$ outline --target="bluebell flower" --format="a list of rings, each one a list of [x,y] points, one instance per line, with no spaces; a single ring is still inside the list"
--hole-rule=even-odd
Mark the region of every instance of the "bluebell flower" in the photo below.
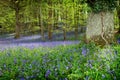
[[[116,74],[115,73],[114,70],[108,70],[108,73],[112,75]]]
[[[18,59],[14,58],[14,64],[17,64],[17,60]]]
[[[64,80],[69,80],[66,78],[64,78]]]
[[[66,78],[61,78],[58,80],[69,80]]]
[[[32,79],[36,77],[33,75],[30,76],[31,80]]]
[[[8,52],[7,51],[7,56],[11,57],[10,56],[12,55]]]
[[[89,67],[92,68],[92,64],[89,64]]]
[[[47,79],[50,74],[52,72],[49,70],[47,70],[45,74],[45,76]]]
[[[120,45],[120,37],[117,41]]]
[[[37,63],[38,62],[34,60],[33,62],[32,60],[32,65],[36,65]]]
[[[32,64],[31,65],[30,63],[29,68],[32,69]]]
[[[74,60],[73,59],[73,56],[70,56],[70,61]]]
[[[20,80],[25,80],[25,78],[23,77],[21,77]]]
[[[87,50],[84,46],[82,49],[82,55],[86,56],[87,52]]]
[[[34,44],[33,46],[32,44],[29,48],[32,50],[35,48]]]
[[[5,51],[5,48],[1,48],[0,50],[1,52]]]
[[[22,61],[23,64],[26,64],[27,61],[24,59]]]
[[[91,69],[92,67],[92,63],[93,61],[92,60],[88,60],[88,65]]]
[[[89,80],[89,76],[87,76],[86,75],[85,80]]]
[[[70,69],[68,68],[70,67],[66,66],[66,70]]]
[[[3,67],[6,68],[7,67],[6,64],[3,64]]]
[[[102,78],[105,78],[105,76],[106,75],[102,74]]]

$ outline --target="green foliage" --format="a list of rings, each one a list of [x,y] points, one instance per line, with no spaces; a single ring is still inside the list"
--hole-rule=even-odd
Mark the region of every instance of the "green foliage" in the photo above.
[[[1,8],[0,17],[0,24],[2,27],[2,32],[13,32],[14,30],[15,22],[14,11],[13,11],[9,8],[6,10],[5,10],[7,7],[3,8]],[[8,14],[8,12],[9,12],[9,13]]]
[[[120,45],[116,46],[115,47],[116,52],[117,56],[117,59],[115,60],[115,64],[113,64],[113,68],[115,71],[115,72],[117,79],[120,79]]]
[[[110,12],[114,10],[118,5],[118,3],[117,5],[118,0],[87,0],[87,2],[92,9],[92,11],[96,13],[101,12],[105,12],[103,11],[107,12],[105,11],[110,11]]]
[[[57,27],[61,25],[58,24],[62,22],[65,25],[62,25],[61,28],[65,27],[66,30],[74,30],[75,27],[79,25],[85,25],[85,21],[87,17],[87,4],[85,4],[84,0],[66,0],[52,0],[50,4],[49,4],[47,0],[40,0],[42,1],[34,0],[21,0],[23,1],[18,0],[17,2],[10,0],[6,1],[2,0],[1,2],[0,0],[0,9],[3,9],[1,10],[0,19],[1,17],[0,23],[7,28],[4,29],[9,32],[11,32],[15,31],[16,21],[15,10],[16,6],[14,5],[19,2],[18,6],[19,10],[19,15],[18,13],[20,26],[21,28],[22,26],[21,30],[29,30],[27,31],[33,30],[34,32],[34,27],[38,26],[39,24],[39,27],[42,22],[43,24],[44,30],[46,31],[49,24],[52,24],[52,27],[54,27],[54,24],[57,23]],[[50,11],[52,14],[52,16],[50,18],[49,13]],[[4,3],[6,4],[1,4]],[[37,32],[39,29],[38,27],[38,29]],[[41,8],[41,12],[40,10]],[[26,25],[27,24],[29,25]],[[30,27],[32,28],[29,28]]]
[[[66,80],[78,80],[82,79],[89,80],[104,80],[102,79],[108,80],[119,79],[120,77],[120,73],[119,75],[120,69],[120,63],[119,65],[120,58],[120,54],[119,56],[120,50],[120,46],[117,46],[114,48],[109,47],[104,49],[101,49],[94,44],[93,43],[89,44],[85,44],[81,42],[79,45],[59,46],[55,48],[38,48],[32,49],[35,47],[31,47],[31,49],[24,48],[12,49],[6,50],[2,50],[0,53],[0,79],[9,79],[7,80],[14,79],[25,79],[29,80],[33,79],[38,80],[44,80],[48,79],[53,80],[61,80],[59,79]]]
[[[114,20],[115,28],[118,29],[119,27],[119,18],[118,15],[120,14],[117,14],[117,10],[114,10]]]

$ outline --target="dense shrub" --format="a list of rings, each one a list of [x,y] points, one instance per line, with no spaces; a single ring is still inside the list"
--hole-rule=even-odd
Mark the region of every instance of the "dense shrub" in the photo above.
[[[120,46],[118,46],[114,48],[109,47],[102,49],[101,49],[93,44],[94,43],[88,44],[80,43],[82,44],[77,45],[61,46],[54,48],[39,48],[33,49],[23,48],[4,50],[0,51],[0,80],[12,80],[10,79],[17,80],[84,80],[112,80],[119,79],[120,73],[120,64],[119,66],[120,60],[120,50],[119,48]]]

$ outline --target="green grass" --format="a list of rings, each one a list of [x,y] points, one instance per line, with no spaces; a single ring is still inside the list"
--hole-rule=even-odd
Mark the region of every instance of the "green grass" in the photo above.
[[[116,80],[120,79],[120,63],[119,65],[120,59],[120,46],[118,45],[119,46],[110,47],[102,49],[92,43],[90,44],[86,44],[82,43],[78,45],[59,46],[55,48],[33,48],[35,49],[21,48],[11,49],[0,51],[0,80],[44,80],[112,80],[116,78]]]

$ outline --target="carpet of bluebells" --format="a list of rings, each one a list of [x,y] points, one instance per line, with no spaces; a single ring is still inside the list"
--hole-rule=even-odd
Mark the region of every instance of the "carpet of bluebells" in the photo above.
[[[92,43],[91,44],[87,44],[81,43],[80,44],[70,45],[63,45],[53,48],[44,48],[46,47],[33,48],[19,47],[11,49],[2,49],[0,52],[0,80],[119,80],[120,78],[120,46],[110,46],[103,48],[101,48]]]
[[[7,41],[9,42],[5,41],[1,41],[0,44],[0,49],[10,48],[21,47],[33,48],[42,47],[54,47],[62,45],[66,45],[75,44],[79,44],[80,41],[53,41],[39,42],[41,41],[37,42],[28,42],[30,43],[22,42],[18,42],[18,43]]]

